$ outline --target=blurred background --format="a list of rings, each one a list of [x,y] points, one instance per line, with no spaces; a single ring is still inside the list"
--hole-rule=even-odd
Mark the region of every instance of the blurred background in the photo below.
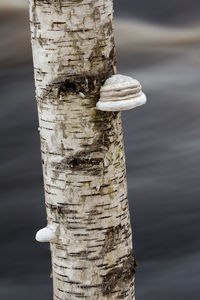
[[[132,111],[123,113],[131,217],[134,230],[134,246],[139,266],[137,270],[136,285],[137,300],[178,300],[199,299],[200,289],[200,156],[200,0],[170,0],[166,1],[156,0],[124,0],[115,2],[115,16],[116,42],[118,54],[118,71],[137,78],[142,84],[148,99],[147,105]],[[40,152],[36,103],[34,96],[34,87],[27,6],[26,0],[0,0],[0,73],[1,123],[0,127],[1,190],[0,229],[1,242],[0,251],[0,298],[9,300],[14,299],[27,300],[44,299],[52,299],[50,255],[47,245],[35,243],[34,236],[36,231],[46,225],[46,220],[40,160]]]

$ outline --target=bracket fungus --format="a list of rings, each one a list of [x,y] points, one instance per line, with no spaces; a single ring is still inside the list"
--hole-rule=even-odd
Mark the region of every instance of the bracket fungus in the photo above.
[[[49,226],[48,224],[47,226],[39,230],[36,234],[35,239],[39,242],[50,242],[56,239],[57,237],[57,227],[53,225]]]
[[[138,106],[140,106],[146,103],[146,95],[142,92],[142,88],[140,84],[137,80],[127,76],[116,74],[107,79],[104,84],[101,88],[100,93],[100,98],[96,106],[98,110],[107,111],[118,111],[129,110]]]

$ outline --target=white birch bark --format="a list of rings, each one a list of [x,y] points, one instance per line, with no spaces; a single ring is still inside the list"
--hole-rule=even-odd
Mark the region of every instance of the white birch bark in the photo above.
[[[134,286],[135,261],[132,249],[132,238],[128,204],[126,174],[121,117],[121,113],[103,112],[97,111],[95,106],[99,98],[100,88],[107,78],[116,72],[116,65],[113,31],[113,4],[111,0],[30,0],[30,16],[34,69],[39,120],[45,196],[48,226],[56,230],[56,238],[51,243],[52,267],[55,300],[81,299],[123,299],[134,300]]]

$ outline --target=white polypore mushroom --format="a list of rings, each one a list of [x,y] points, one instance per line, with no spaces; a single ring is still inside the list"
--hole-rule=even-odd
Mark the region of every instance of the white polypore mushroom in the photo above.
[[[132,78],[128,76],[118,74],[112,76],[106,80],[100,91],[100,98],[96,105],[97,109],[104,111],[118,111],[129,110],[138,106],[140,106],[146,103],[146,95],[142,92],[142,88],[140,84],[137,80]]]
[[[57,226],[55,225],[47,225],[47,226],[39,230],[36,234],[35,239],[39,242],[51,242],[55,240],[56,238],[57,240]]]

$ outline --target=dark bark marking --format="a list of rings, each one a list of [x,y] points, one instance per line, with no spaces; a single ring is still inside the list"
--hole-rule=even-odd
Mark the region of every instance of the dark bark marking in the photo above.
[[[80,259],[83,258],[81,259],[85,258],[89,258],[88,257],[90,254],[95,252],[96,251],[86,250],[82,250],[84,251],[76,252],[72,252],[70,253],[69,251],[68,255],[72,257],[76,257]]]
[[[112,20],[109,20],[107,23],[106,22],[102,28],[104,32],[104,29],[106,31],[108,36],[112,36],[113,32],[113,29]]]
[[[115,287],[118,286],[125,284],[127,284],[131,281],[133,277],[136,272],[135,267],[136,269],[137,264],[133,252],[131,252],[128,256],[128,258],[123,262],[122,267],[115,268],[110,271],[104,276],[103,277],[102,288],[102,292],[103,296],[107,296],[112,293]]]
[[[101,172],[101,163],[103,163],[103,158],[95,158],[87,157],[88,155],[88,153],[83,151],[84,152],[80,152],[73,156],[69,156],[69,157],[63,159],[61,162],[57,163],[53,163],[52,166],[55,167],[56,170],[64,170],[69,169],[73,171],[87,171],[89,175],[90,174],[100,174]]]
[[[79,94],[80,92],[86,94],[92,94],[98,93],[98,92],[105,81],[111,74],[106,75],[108,74],[102,73],[104,74],[99,74],[95,76],[87,75],[89,74],[74,76],[72,76],[68,78],[62,79],[59,81],[52,84],[58,85],[57,86],[57,90],[58,98],[60,95],[73,94]]]
[[[110,135],[110,132],[114,131],[113,120],[115,120],[118,116],[119,113],[117,112],[104,112],[96,110],[94,112],[93,121],[94,119],[93,125],[98,131],[100,133],[99,135],[94,141],[93,145],[90,146],[95,146],[99,148],[97,149],[105,152],[105,148],[108,149],[113,142]]]
[[[67,209],[65,207],[57,206],[50,204],[46,204],[46,207],[50,210],[53,215],[55,215],[55,219],[59,218],[60,217],[65,214],[69,215],[74,214],[76,214],[78,211],[77,210]]]
[[[61,95],[62,96],[69,94],[76,94],[83,93],[90,98],[91,98],[91,96],[98,99],[101,86],[103,85],[107,78],[108,78],[113,75],[114,71],[114,67],[115,65],[111,62],[113,61],[109,59],[107,64],[108,64],[106,68],[97,74],[92,75],[85,73],[87,74],[81,74],[70,76],[63,76],[56,79],[47,85],[43,94],[40,98],[49,100],[51,98],[58,101],[63,101],[59,99]]]
[[[121,235],[120,236],[121,231],[122,233],[123,227],[120,223],[119,225],[114,227],[114,226],[110,228],[106,231],[105,237],[105,241],[100,253],[103,255],[112,251],[117,243],[118,243]]]

